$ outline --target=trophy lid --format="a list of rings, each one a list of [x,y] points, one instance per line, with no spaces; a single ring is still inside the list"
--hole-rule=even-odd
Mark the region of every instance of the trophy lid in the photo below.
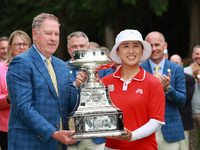
[[[111,61],[108,57],[107,50],[105,49],[88,49],[84,50],[79,50],[73,51],[73,60],[69,62],[71,63],[69,64],[77,65],[81,65],[86,66],[87,64],[90,65],[94,64],[95,65],[102,65],[110,63]]]

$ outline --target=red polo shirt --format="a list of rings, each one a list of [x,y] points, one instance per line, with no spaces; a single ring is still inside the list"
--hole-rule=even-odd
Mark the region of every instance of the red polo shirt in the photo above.
[[[114,73],[101,79],[107,87],[108,86],[110,97],[114,105],[119,108],[123,111],[124,127],[132,131],[137,129],[147,123],[150,119],[154,119],[164,124],[165,99],[163,88],[159,80],[155,77],[149,73],[144,70],[140,67],[140,71],[135,77],[128,81],[124,82],[121,75],[121,68]],[[145,150],[153,150],[157,149],[157,144],[155,136],[155,132],[153,134],[145,138],[140,139],[135,141],[120,141],[108,138],[107,137],[106,143],[106,147],[123,150],[123,149],[130,150],[128,149]]]

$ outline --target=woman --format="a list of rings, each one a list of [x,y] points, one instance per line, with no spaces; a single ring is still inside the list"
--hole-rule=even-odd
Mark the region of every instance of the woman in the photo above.
[[[6,75],[8,67],[9,64],[12,59],[19,54],[24,52],[28,50],[29,49],[31,45],[31,41],[29,36],[24,32],[20,30],[16,30],[10,35],[8,43],[7,58],[8,59],[4,62],[0,62],[0,104],[0,146],[2,150],[7,150],[8,143],[7,142],[8,123],[10,108],[10,101],[8,92],[7,88],[6,79]]]
[[[155,131],[159,130],[164,123],[164,119],[165,101],[164,92],[161,84],[159,80],[139,66],[139,62],[148,59],[151,54],[151,47],[149,43],[143,40],[142,35],[136,30],[124,30],[117,35],[114,46],[110,54],[111,59],[121,66],[116,72],[101,79],[107,87],[108,86],[110,96],[113,103],[116,107],[120,108],[123,112],[123,118],[125,130],[128,134],[124,137],[119,136],[111,137],[107,137],[105,148],[107,150],[119,149],[122,150],[134,150],[132,149],[141,150],[157,150],[157,145],[155,135]]]

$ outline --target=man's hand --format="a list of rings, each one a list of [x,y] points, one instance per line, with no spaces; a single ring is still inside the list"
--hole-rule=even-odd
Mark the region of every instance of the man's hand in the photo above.
[[[165,75],[159,75],[158,78],[160,81],[162,85],[164,90],[166,91],[168,86],[169,86],[171,77],[171,73],[168,73],[168,77]]]
[[[52,136],[52,138],[53,138],[58,141],[66,145],[70,145],[68,144],[72,145],[75,144],[78,140],[79,139],[74,139],[71,137],[68,136],[71,135],[72,135],[76,132],[74,131],[60,130],[62,131],[55,131]]]
[[[87,79],[88,74],[86,72],[80,71],[78,75],[76,77],[76,81],[73,83],[75,84],[77,88],[79,88],[81,84],[85,83]]]
[[[193,63],[190,64],[190,65],[193,71],[193,77],[196,78],[199,73],[200,68],[198,64],[195,62]]]
[[[122,137],[123,136],[108,136],[107,138],[115,139],[116,140],[129,141],[132,139],[132,135],[131,131],[125,128],[124,130],[125,130],[128,134]]]

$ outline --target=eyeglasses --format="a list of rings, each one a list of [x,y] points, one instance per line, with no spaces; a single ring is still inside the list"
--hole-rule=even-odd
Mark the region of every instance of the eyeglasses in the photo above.
[[[31,44],[27,43],[13,43],[15,44],[11,44],[13,45],[17,48],[18,48],[22,47],[20,46],[27,47]]]

